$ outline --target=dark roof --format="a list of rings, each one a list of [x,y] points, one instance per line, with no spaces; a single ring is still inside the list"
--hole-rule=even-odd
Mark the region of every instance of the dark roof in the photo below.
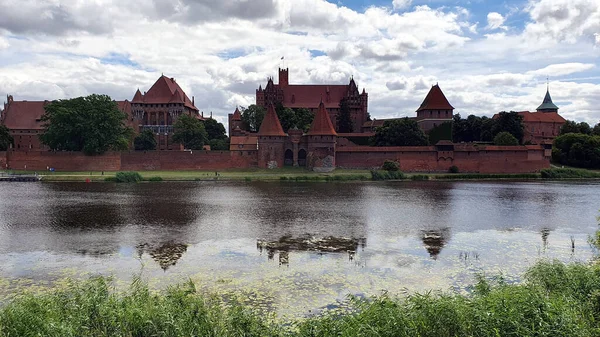
[[[424,110],[454,110],[454,108],[449,102],[438,85],[436,83],[431,89],[427,95],[423,102],[417,111],[418,112]]]
[[[314,118],[310,129],[307,134],[310,135],[337,135],[335,129],[334,129],[330,118],[326,110],[323,102],[320,102],[318,110]]]
[[[262,136],[286,136],[286,134],[284,133],[278,117],[275,111],[273,104],[269,104],[266,114],[263,120],[257,135]]]
[[[39,130],[43,129],[43,124],[40,120],[43,114],[45,113],[44,106],[51,102],[45,101],[10,101],[5,110],[3,111],[2,122],[8,129],[28,129]]]
[[[536,109],[539,111],[544,111],[553,110],[555,111],[559,109],[552,101],[552,99],[550,95],[549,90],[547,90],[545,97],[542,104]]]

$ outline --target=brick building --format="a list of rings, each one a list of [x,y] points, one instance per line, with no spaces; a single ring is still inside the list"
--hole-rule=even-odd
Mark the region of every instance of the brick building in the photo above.
[[[260,86],[256,93],[256,105],[266,108],[271,104],[281,103],[285,108],[306,108],[316,113],[321,103],[324,105],[333,126],[337,131],[337,116],[340,110],[340,104],[342,100],[346,100],[349,106],[351,117],[354,127],[354,131],[360,131],[361,126],[368,120],[368,95],[364,89],[360,92],[353,78],[351,78],[349,84],[345,85],[330,84],[320,85],[292,85],[289,81],[289,70],[279,68],[279,83],[274,85],[273,78],[269,78],[264,89]]]

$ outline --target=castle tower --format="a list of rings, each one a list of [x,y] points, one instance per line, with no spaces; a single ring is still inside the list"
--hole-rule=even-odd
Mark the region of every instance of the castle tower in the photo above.
[[[228,114],[228,122],[229,136],[235,136],[235,130],[241,130],[243,122],[242,121],[241,112],[240,112],[238,107],[236,107],[236,109],[233,114]]]
[[[289,69],[287,68],[285,69],[279,68],[279,86],[283,88],[283,87],[287,87],[289,84]]]
[[[546,94],[542,103],[537,109],[537,112],[552,113],[550,112],[558,113],[559,108],[554,104],[550,95],[549,91],[549,87],[548,85]]]
[[[453,118],[453,113],[454,107],[449,102],[440,88],[438,84],[435,84],[430,90],[426,97],[417,111],[417,121],[421,129],[426,133],[438,125],[448,122],[452,122]]]
[[[283,130],[273,104],[269,104],[267,111],[259,130],[257,134],[258,138],[258,165],[262,168],[276,168],[284,166],[284,144],[287,137]]]
[[[308,138],[308,147],[307,166],[315,172],[332,172],[335,168],[335,153],[336,149],[337,135],[329,117],[323,101],[322,100],[315,116],[310,129],[307,134]]]

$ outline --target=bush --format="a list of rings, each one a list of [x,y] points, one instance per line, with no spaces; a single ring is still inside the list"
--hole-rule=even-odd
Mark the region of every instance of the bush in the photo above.
[[[396,161],[386,160],[382,166],[382,169],[386,171],[399,171],[399,165]]]
[[[370,171],[371,175],[371,179],[375,181],[388,180],[400,180],[405,178],[404,174],[400,171],[384,171],[372,170]]]
[[[115,181],[119,183],[135,183],[139,182],[143,180],[142,176],[137,172],[118,172],[115,177]]]
[[[500,146],[515,146],[519,145],[519,143],[518,139],[508,132],[499,132],[494,138],[494,144]]]
[[[243,179],[247,182],[251,182],[252,181],[251,177],[246,177]]]
[[[594,178],[600,178],[600,173],[591,171],[575,169],[567,168],[553,168],[549,169],[545,169],[541,170],[541,177],[545,179],[571,179]]]
[[[152,182],[162,182],[163,180],[163,178],[159,177],[152,177],[148,179],[147,180],[147,181]]]
[[[454,174],[459,173],[459,168],[456,166],[454,165],[449,168],[449,173],[453,173]]]
[[[553,145],[552,155],[553,161],[566,165],[585,168],[591,168],[600,169],[600,136],[592,136],[583,134],[569,133],[556,138]]]
[[[424,181],[429,180],[429,176],[425,175],[414,175],[410,176],[410,179],[414,181]]]
[[[115,177],[107,177],[103,179],[105,180],[103,181],[108,182],[115,182],[117,181]]]
[[[134,142],[134,149],[137,151],[150,151],[156,149],[157,145],[154,134],[151,130],[145,130],[135,137]]]

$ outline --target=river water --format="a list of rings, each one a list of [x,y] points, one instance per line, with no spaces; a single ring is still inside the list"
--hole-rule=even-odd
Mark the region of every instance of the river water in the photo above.
[[[156,289],[192,279],[202,290],[227,296],[234,295],[261,309],[274,311],[281,315],[299,316],[335,306],[349,295],[372,296],[386,291],[393,294],[430,290],[466,292],[478,273],[489,277],[501,275],[509,281],[516,281],[528,267],[540,259],[558,259],[564,261],[587,261],[593,255],[586,238],[597,229],[600,206],[600,183],[530,182],[415,182],[297,183],[188,182],[125,184],[97,183],[0,183],[0,303],[5,302],[22,289],[41,290],[61,282],[66,278],[87,278],[91,275],[112,275],[117,286],[128,284],[134,276],[140,276]]]

